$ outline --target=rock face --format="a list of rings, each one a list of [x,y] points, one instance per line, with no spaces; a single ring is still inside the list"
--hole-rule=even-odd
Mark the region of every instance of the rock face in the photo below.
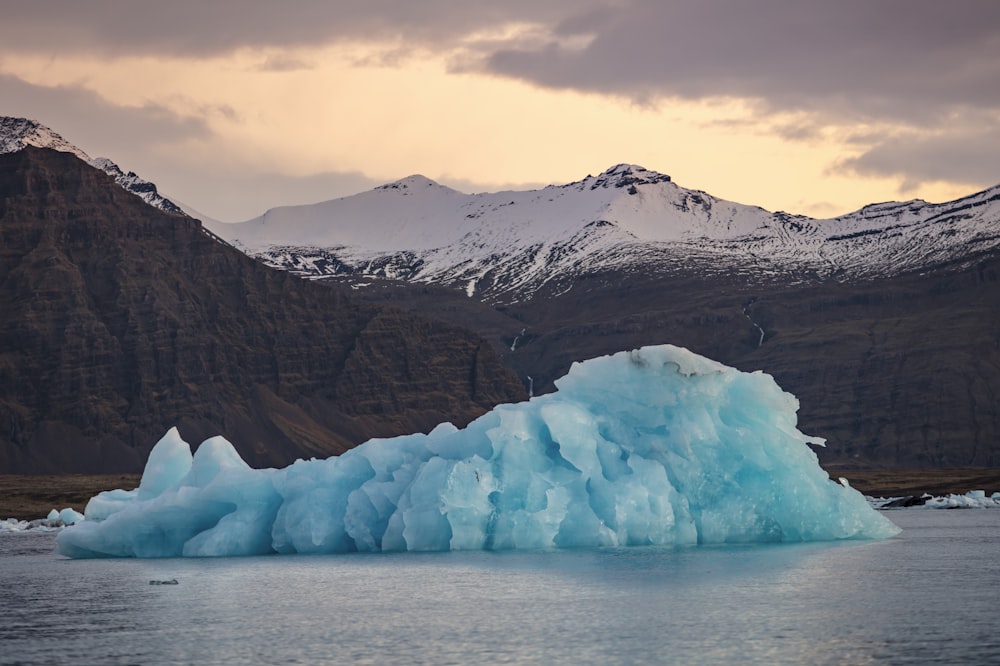
[[[297,458],[337,454],[366,439],[428,429],[445,420],[463,425],[497,403],[524,398],[522,382],[501,364],[490,346],[467,330],[358,300],[346,292],[313,284],[263,266],[208,234],[197,220],[156,210],[71,154],[30,147],[0,158],[0,471],[8,473],[126,472],[139,470],[152,443],[175,423],[189,442],[221,433],[239,446],[241,455],[253,465],[285,465]]]
[[[620,350],[661,343],[676,344],[745,371],[761,370],[773,375],[781,387],[800,398],[800,430],[829,441],[816,451],[824,465],[854,468],[1000,467],[1000,257],[996,252],[964,257],[962,266],[944,265],[882,279],[808,284],[780,284],[773,281],[748,282],[743,276],[677,271],[670,275],[607,272],[576,280],[570,292],[541,291],[530,302],[489,307],[456,290],[385,282],[356,290],[363,297],[475,327],[525,380],[530,377],[535,394],[551,390],[551,381],[565,373],[572,362]]]

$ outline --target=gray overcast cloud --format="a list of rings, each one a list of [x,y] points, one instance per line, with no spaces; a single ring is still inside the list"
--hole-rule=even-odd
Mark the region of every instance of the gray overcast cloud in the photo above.
[[[953,106],[996,107],[1000,101],[1000,3],[990,0],[958,0],[950,3],[921,0],[846,0],[814,3],[797,0],[760,0],[753,2],[719,0],[677,3],[635,0],[629,10],[600,15],[602,20],[565,29],[594,35],[588,47],[576,50],[551,44],[508,45],[484,56],[492,71],[532,80],[544,85],[612,92],[641,97],[659,94],[692,97],[730,95],[757,98],[776,108],[850,110],[864,114],[927,118]]]
[[[168,3],[127,0],[51,0],[13,3],[3,9],[0,37],[4,49],[41,53],[74,51],[202,56],[247,47],[292,47],[358,39],[393,39],[427,48],[452,49],[471,34],[513,23],[537,24],[544,30],[529,41],[493,40],[472,45],[471,61],[489,71],[543,85],[618,94],[644,99],[661,95],[693,98],[724,95],[757,98],[774,108],[815,109],[930,120],[945,109],[960,106],[996,108],[1000,101],[1000,3],[995,0],[847,0],[814,2],[799,0],[679,0],[453,2],[438,0],[342,2],[307,0],[249,4],[235,0],[177,0]],[[584,48],[560,43],[573,36],[591,40]]]
[[[693,98],[738,97],[752,100],[763,119],[773,112],[803,112],[809,116],[795,128],[804,137],[822,126],[874,122],[900,125],[899,133],[874,140],[867,154],[838,166],[858,173],[904,175],[913,182],[941,178],[985,185],[1000,182],[1000,170],[985,146],[995,146],[1000,132],[1000,3],[995,0],[617,0],[514,0],[506,2],[424,0],[351,2],[304,0],[250,4],[236,0],[175,0],[171,2],[140,2],[133,0],[45,0],[37,2],[5,2],[0,30],[0,52],[139,54],[201,57],[246,47],[283,49],[353,40],[385,40],[403,50],[412,47],[455,53],[454,67],[523,80],[539,86],[617,95],[652,104],[671,97]],[[306,65],[276,54],[264,65],[278,71]],[[500,29],[517,23],[535,27],[529,32],[502,33]]]
[[[147,149],[152,144],[176,142],[191,137],[204,136],[209,132],[202,119],[192,116],[180,116],[159,106],[149,105],[137,108],[120,107],[108,103],[92,92],[76,87],[46,87],[33,85],[13,76],[0,74],[0,98],[3,102],[0,114],[35,118],[67,137],[90,136],[92,145],[74,142],[93,158],[115,154],[128,168],[141,169],[144,161],[149,161],[149,154],[143,159],[142,151],[137,152],[133,147],[140,145]]]
[[[174,0],[165,3],[146,0],[41,0],[37,2],[6,2],[2,12],[4,20],[0,26],[0,41],[5,47],[36,51],[76,49],[111,54],[208,55],[226,52],[243,47],[279,47],[314,46],[344,40],[402,39],[417,44],[448,46],[472,32],[514,21],[556,23],[566,16],[606,3],[585,0],[549,2],[506,0],[502,3],[473,0],[457,2],[453,0],[369,0],[361,3],[317,0],[287,0],[283,2],[249,3],[242,0]]]

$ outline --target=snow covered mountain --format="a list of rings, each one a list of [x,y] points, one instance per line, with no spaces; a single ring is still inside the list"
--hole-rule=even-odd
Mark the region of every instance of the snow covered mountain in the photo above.
[[[179,207],[158,193],[156,185],[143,179],[131,171],[125,172],[110,159],[101,157],[93,159],[80,149],[49,128],[31,119],[0,116],[0,154],[16,152],[28,145],[70,153],[111,176],[122,188],[137,195],[153,207],[172,213],[184,213]]]
[[[875,204],[836,218],[816,219],[735,203],[677,185],[667,176],[624,163],[574,183],[531,191],[465,195],[416,175],[354,196],[308,206],[279,208],[244,223],[211,227],[220,236],[271,265],[324,281],[348,283],[362,298],[406,308],[473,329],[488,340],[534,396],[549,391],[574,362],[653,344],[672,343],[747,371],[764,370],[801,401],[799,417],[804,429],[828,438],[831,446],[818,453],[824,464],[842,467],[1000,466],[1000,296],[1000,185],[946,204],[915,201]]]
[[[1000,245],[1000,186],[949,203],[933,204],[920,200],[874,204],[838,218],[816,219],[731,202],[676,185],[670,177],[633,165],[621,164],[577,182],[530,191],[464,194],[416,175],[352,196],[310,205],[277,208],[243,223],[210,225],[215,233],[266,263],[310,277],[337,276],[378,277],[457,286],[488,301],[513,303],[530,299],[543,287],[555,294],[569,289],[580,275],[617,271],[663,274],[694,269],[703,274],[742,274],[748,282],[870,279],[898,274],[950,262],[961,262]]]

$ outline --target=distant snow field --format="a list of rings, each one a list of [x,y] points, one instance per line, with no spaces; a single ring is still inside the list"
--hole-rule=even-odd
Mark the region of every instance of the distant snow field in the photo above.
[[[920,200],[875,204],[836,218],[816,219],[730,202],[676,185],[669,177],[634,165],[621,164],[577,182],[538,190],[464,194],[416,175],[356,195],[310,205],[279,207],[240,224],[211,223],[213,232],[265,263],[310,277],[341,275],[388,278],[449,285],[477,297],[510,302],[527,299],[546,284],[604,270],[671,270],[692,266],[704,273],[739,272],[756,281],[790,275],[862,279],[896,274],[971,256],[1000,245],[1000,186],[950,203],[932,204]]]

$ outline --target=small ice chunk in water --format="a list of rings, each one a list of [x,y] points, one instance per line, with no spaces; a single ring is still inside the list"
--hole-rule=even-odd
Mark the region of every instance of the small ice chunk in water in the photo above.
[[[58,512],[58,519],[62,521],[66,525],[72,525],[84,520],[85,516],[82,514],[71,508],[65,508]]]

